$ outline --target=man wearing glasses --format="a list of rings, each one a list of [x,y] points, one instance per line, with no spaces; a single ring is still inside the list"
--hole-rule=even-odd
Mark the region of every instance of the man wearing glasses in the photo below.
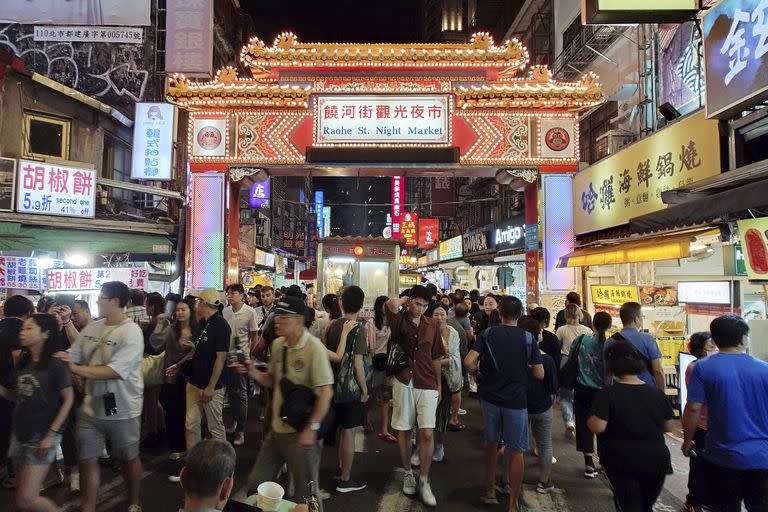
[[[410,364],[393,381],[393,395],[392,428],[399,431],[398,442],[402,464],[405,470],[403,492],[408,495],[415,495],[417,491],[416,480],[411,467],[421,465],[418,489],[422,501],[428,506],[436,506],[436,500],[429,484],[429,475],[434,449],[433,433],[436,423],[436,409],[441,397],[441,359],[446,355],[438,325],[432,318],[424,316],[431,299],[429,291],[423,286],[417,285],[412,288],[408,297],[391,299],[386,303],[391,312],[390,319],[393,340],[398,340],[408,354]],[[418,424],[418,452],[411,456],[410,449],[411,430]]]
[[[648,385],[655,386],[663,392],[665,388],[665,378],[662,365],[662,355],[654,337],[647,333],[641,331],[644,317],[641,304],[634,302],[627,302],[622,305],[619,313],[623,326],[622,330],[606,340],[604,347],[606,349],[618,341],[626,340],[637,350],[647,369],[637,376]],[[606,386],[612,382],[614,376],[606,374]]]
[[[126,314],[126,306],[129,301],[129,288],[123,283],[114,281],[103,284],[98,299],[98,310],[103,319],[92,322],[85,327],[67,352],[59,352],[55,356],[68,363],[71,372],[85,379],[85,397],[78,413],[76,434],[82,486],[82,511],[95,512],[100,478],[98,458],[109,440],[112,455],[121,461],[130,512],[140,512],[139,498],[142,467],[139,455],[140,423],[143,401],[143,379],[141,373],[141,363],[144,347],[142,330]]]

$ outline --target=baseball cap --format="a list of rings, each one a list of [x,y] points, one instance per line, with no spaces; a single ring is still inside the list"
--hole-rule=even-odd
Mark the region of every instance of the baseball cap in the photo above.
[[[221,297],[220,293],[216,290],[212,288],[204,288],[206,289],[195,290],[191,291],[189,295],[200,299],[212,306],[217,306],[222,304]]]
[[[284,294],[277,302],[274,310],[276,315],[285,314],[300,315],[304,317],[306,321],[310,321],[313,319],[310,315],[311,312],[302,299]]]

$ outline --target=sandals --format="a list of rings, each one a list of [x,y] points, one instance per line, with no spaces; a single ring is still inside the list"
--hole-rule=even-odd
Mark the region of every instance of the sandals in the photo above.
[[[480,500],[483,504],[491,506],[495,505],[499,505],[499,500],[495,497],[489,497],[484,495],[480,497]]]
[[[377,435],[380,440],[381,438],[381,440],[392,444],[397,443],[397,438],[387,432],[379,432]]]
[[[465,425],[461,423],[454,424],[449,422],[448,426],[448,430],[451,431],[463,431],[467,429],[466,425]]]

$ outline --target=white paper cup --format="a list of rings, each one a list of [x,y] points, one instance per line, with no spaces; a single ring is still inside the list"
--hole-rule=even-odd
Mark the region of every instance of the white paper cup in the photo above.
[[[279,508],[284,494],[284,490],[282,486],[274,482],[264,482],[257,487],[257,506],[265,512],[276,512]]]

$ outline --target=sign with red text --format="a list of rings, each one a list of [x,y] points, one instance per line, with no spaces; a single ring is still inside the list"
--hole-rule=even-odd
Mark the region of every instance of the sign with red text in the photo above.
[[[401,222],[402,207],[405,190],[405,180],[404,176],[393,176],[392,179],[391,192],[392,214],[392,238],[396,239],[400,238],[401,228],[400,222]]]
[[[47,268],[59,268],[64,266],[64,260],[49,260],[45,263],[41,258],[27,257],[4,256],[0,258],[0,288],[31,290],[38,290],[43,289]]]
[[[405,241],[404,246],[416,246],[418,241],[418,235],[417,231],[418,221],[418,215],[414,212],[403,212],[401,217],[400,228],[400,236]]]
[[[72,167],[65,164],[54,164],[21,160],[18,167],[16,205],[17,212],[26,213],[74,217],[95,217],[96,203],[96,171]]]
[[[137,288],[146,289],[148,285],[148,269],[144,268],[88,268],[84,269],[49,269],[47,281],[49,292],[60,291],[81,291],[98,290],[105,282],[114,281],[121,281],[130,288]]]
[[[315,143],[320,144],[334,143],[353,144],[357,143],[400,144],[449,144],[449,97],[445,95],[354,95],[344,96],[328,95],[317,97],[317,121]]]
[[[439,237],[439,220],[437,219],[422,218],[419,222],[419,226],[418,247],[428,249],[435,246]]]

